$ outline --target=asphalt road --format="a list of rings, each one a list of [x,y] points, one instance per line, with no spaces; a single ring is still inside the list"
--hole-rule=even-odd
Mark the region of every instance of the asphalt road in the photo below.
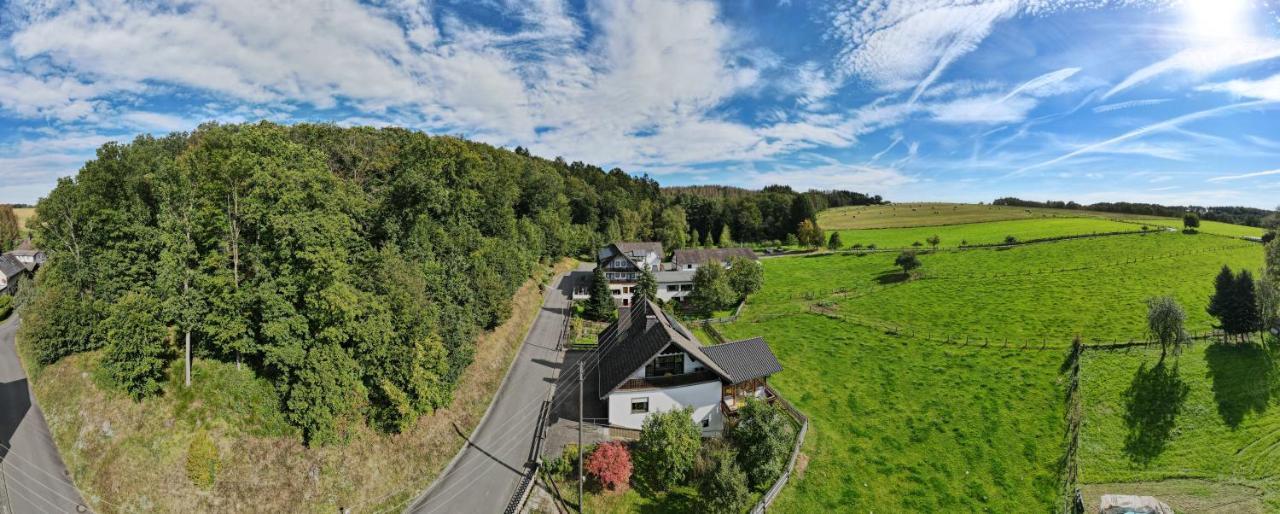
[[[15,336],[18,326],[17,315],[12,315],[0,325],[0,472],[0,513],[8,514],[45,513],[74,513],[84,502],[68,475],[51,435],[43,415],[29,389],[26,375],[18,359],[15,346]]]
[[[542,309],[526,337],[503,385],[496,395],[488,413],[452,465],[408,508],[409,513],[502,513],[532,460],[534,437],[542,403],[546,400],[560,364],[561,353],[556,349],[569,305],[570,283],[563,274],[556,277],[546,292]]]

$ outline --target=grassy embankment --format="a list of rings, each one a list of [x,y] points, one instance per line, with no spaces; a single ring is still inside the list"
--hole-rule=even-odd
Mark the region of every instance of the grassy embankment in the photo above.
[[[1209,320],[1203,309],[1219,266],[1256,268],[1262,264],[1258,245],[1216,237],[1158,233],[1067,241],[1002,250],[974,250],[923,255],[922,278],[902,283],[889,255],[828,255],[764,260],[766,284],[737,323],[719,326],[727,338],[765,336],[785,367],[771,382],[814,421],[803,451],[810,457],[806,472],[784,494],[774,510],[786,512],[894,510],[917,511],[1044,511],[1059,505],[1059,460],[1063,454],[1065,376],[1060,371],[1071,336],[1078,333],[1089,339],[1124,339],[1143,336],[1145,297],[1172,293],[1187,308],[1191,328],[1208,329]],[[1014,340],[1013,347],[947,344],[885,333],[895,326],[903,333]],[[1049,350],[1019,349],[1019,339],[1045,342]]]
[[[478,339],[475,362],[464,372],[450,406],[423,417],[403,434],[385,435],[362,425],[351,428],[347,444],[308,449],[280,414],[271,385],[246,368],[238,371],[234,364],[198,359],[193,367],[193,387],[181,387],[181,363],[175,362],[163,394],[137,403],[111,390],[103,389],[93,377],[100,351],[75,355],[43,369],[32,370],[33,386],[70,473],[96,512],[337,512],[340,507],[352,507],[358,512],[397,511],[427,486],[463,445],[454,428],[468,434],[479,421],[541,307],[540,283],[552,275],[543,273],[525,283],[513,299],[511,319]],[[202,431],[211,435],[220,455],[214,484],[206,490],[193,485],[184,472],[189,443]],[[573,269],[577,262],[565,261],[555,267],[555,273]]]

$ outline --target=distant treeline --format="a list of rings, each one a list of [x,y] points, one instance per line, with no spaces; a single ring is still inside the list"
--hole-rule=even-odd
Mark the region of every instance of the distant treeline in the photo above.
[[[807,219],[816,222],[816,213],[828,208],[856,205],[869,205],[886,203],[880,196],[840,190],[796,192],[787,186],[775,185],[756,190],[728,186],[706,185],[662,188],[675,205],[684,209],[695,244],[706,245],[720,244],[726,228],[732,240],[738,242],[757,242],[787,239],[787,235],[795,235],[800,224]]]
[[[1189,206],[1168,206],[1156,204],[1123,202],[1103,202],[1085,205],[1070,201],[1046,201],[1042,202],[1018,199],[1013,197],[994,199],[993,205],[1081,210],[1172,217],[1180,217],[1187,212],[1197,212],[1205,220],[1257,227],[1263,227],[1277,219],[1275,211],[1241,206],[1211,207]]]
[[[513,294],[538,266],[566,256],[591,255],[607,240],[660,240],[668,250],[683,247],[728,223],[739,239],[782,238],[823,207],[870,199],[852,192],[796,193],[780,186],[731,198],[665,193],[653,179],[557,158],[552,160],[451,137],[437,137],[399,128],[349,128],[312,124],[285,126],[265,122],[236,125],[207,124],[190,133],[139,137],[129,144],[107,143],[74,177],[62,179],[38,205],[30,224],[36,244],[50,254],[25,309],[21,340],[43,366],[70,354],[102,348],[101,375],[135,398],[156,394],[189,340],[196,357],[246,364],[275,385],[281,410],[311,444],[335,441],[356,420],[393,433],[449,402],[462,371],[473,359],[476,335],[508,319]]]

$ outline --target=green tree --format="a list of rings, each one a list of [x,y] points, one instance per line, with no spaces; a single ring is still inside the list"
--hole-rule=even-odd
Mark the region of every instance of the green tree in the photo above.
[[[727,261],[728,268],[726,272],[728,284],[740,300],[760,290],[763,285],[763,267],[759,262],[743,257],[734,256]]]
[[[685,481],[692,469],[701,444],[701,436],[698,428],[693,424],[691,407],[650,414],[645,418],[633,455],[636,477],[648,488],[653,491],[665,491]]]
[[[904,274],[910,276],[913,271],[921,267],[922,265],[921,261],[919,260],[915,251],[907,250],[903,250],[895,259],[894,264],[902,269]]]
[[[68,355],[98,348],[102,346],[102,339],[94,337],[93,331],[100,314],[93,302],[86,299],[68,285],[42,278],[37,283],[38,293],[31,301],[30,305],[23,306],[23,319],[19,329],[19,339],[30,345],[39,365],[49,365]],[[42,273],[42,277],[50,276]]]
[[[583,315],[588,319],[599,321],[606,321],[614,319],[617,314],[617,309],[613,299],[611,289],[603,267],[597,266],[593,272],[590,292],[590,296],[584,305]]]
[[[644,269],[638,278],[636,284],[632,290],[632,304],[645,300],[653,301],[657,300],[658,286],[655,275],[647,269]]]
[[[366,391],[359,378],[358,366],[345,349],[335,345],[322,343],[308,350],[290,380],[285,397],[286,417],[303,431],[304,442],[312,446],[323,445],[338,442],[359,412],[360,399],[366,396]]]
[[[1192,230],[1197,229],[1200,225],[1200,218],[1198,214],[1194,212],[1186,212],[1183,216],[1183,222],[1185,230]]]
[[[1235,291],[1235,276],[1229,266],[1224,265],[1215,279],[1215,288],[1206,308],[1207,313],[1219,321],[1218,328],[1228,333],[1233,333],[1234,328],[1238,323],[1236,319],[1237,308],[1235,306],[1236,299],[1234,295]]]
[[[738,422],[729,430],[728,438],[738,450],[737,459],[742,469],[746,470],[748,481],[752,488],[761,491],[767,490],[782,473],[789,459],[795,435],[795,428],[788,416],[780,407],[752,398],[739,410]]]
[[[19,224],[14,210],[11,205],[4,204],[0,206],[0,253],[9,251],[14,248],[16,242],[20,236]]]
[[[720,514],[734,514],[743,512],[749,507],[750,497],[746,475],[738,465],[733,452],[725,450],[710,451],[703,459],[705,468],[698,482],[699,497],[706,512]]]
[[[726,224],[722,226],[718,242],[718,246],[722,248],[726,248],[735,246],[732,238],[729,225]]]
[[[691,246],[698,242],[687,242],[686,237],[690,232],[684,209],[678,206],[671,206],[662,210],[660,217],[655,227],[655,237],[663,243],[664,250],[671,251],[685,247],[687,244]]]
[[[933,235],[926,239],[926,242],[936,251],[941,242],[941,238],[937,235]]]
[[[713,262],[703,263],[695,272],[693,279],[693,290],[686,298],[686,303],[691,311],[700,315],[711,316],[715,311],[731,304],[736,298],[736,293],[730,285],[726,276],[726,270],[720,265]]]
[[[1246,334],[1263,330],[1262,321],[1259,305],[1255,280],[1250,270],[1241,270],[1236,276],[1233,288],[1235,298],[1234,307],[1237,311],[1235,316],[1238,321],[1234,333],[1239,334]]]
[[[111,382],[135,399],[139,399],[159,392],[165,377],[167,352],[166,344],[167,330],[157,315],[160,310],[160,302],[146,293],[130,292],[108,308],[108,315],[103,322],[106,328],[106,348],[101,364],[103,371]]]
[[[839,231],[833,231],[828,239],[827,244],[827,248],[832,251],[836,251],[841,249],[844,245],[840,235]]]
[[[1184,327],[1186,317],[1185,312],[1175,299],[1169,296],[1152,297],[1147,300],[1148,308],[1147,323],[1150,336],[1160,343],[1162,352],[1161,359],[1172,349],[1176,355],[1180,347],[1191,339]]]

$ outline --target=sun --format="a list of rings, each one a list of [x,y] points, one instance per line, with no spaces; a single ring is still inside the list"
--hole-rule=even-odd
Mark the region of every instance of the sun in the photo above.
[[[1253,17],[1256,5],[1250,0],[1183,0],[1182,7],[1184,29],[1190,37],[1203,41],[1220,41],[1247,38],[1252,37]]]

